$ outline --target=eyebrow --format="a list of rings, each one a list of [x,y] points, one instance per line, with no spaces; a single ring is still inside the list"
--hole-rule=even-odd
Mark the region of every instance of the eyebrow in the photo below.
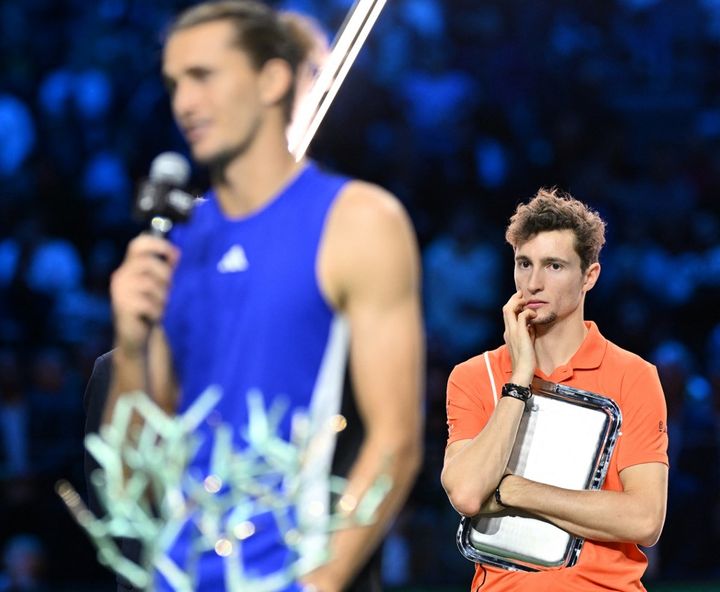
[[[545,257],[540,260],[540,264],[546,265],[556,263],[567,265],[571,263],[563,258],[558,257]],[[515,257],[515,262],[531,262],[530,258],[524,255],[519,255]]]
[[[184,75],[189,76],[192,78],[196,78],[207,75],[213,72],[213,68],[211,66],[199,65],[194,65],[188,67],[180,73],[180,76]],[[163,72],[162,76],[163,82],[166,87],[176,84],[177,77],[174,77],[167,73]]]

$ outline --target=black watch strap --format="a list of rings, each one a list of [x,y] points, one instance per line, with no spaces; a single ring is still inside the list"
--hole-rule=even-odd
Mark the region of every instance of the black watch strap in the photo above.
[[[532,395],[532,391],[530,387],[526,387],[511,383],[508,383],[502,386],[502,397],[509,396],[518,399],[524,402],[528,401]]]
[[[511,473],[507,473],[503,475],[496,487],[494,494],[494,497],[497,504],[502,507],[508,507],[503,503],[500,492],[500,488],[502,483],[504,479],[511,475]]]

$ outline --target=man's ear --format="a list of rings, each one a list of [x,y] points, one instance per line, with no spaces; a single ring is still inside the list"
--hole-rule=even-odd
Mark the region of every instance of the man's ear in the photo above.
[[[583,292],[587,292],[593,288],[597,281],[599,277],[601,271],[601,267],[598,261],[590,265],[584,273]]]
[[[264,105],[269,106],[277,104],[282,101],[290,90],[293,83],[293,77],[290,65],[284,60],[278,58],[274,58],[267,61],[263,66],[260,72],[259,79],[260,98]]]

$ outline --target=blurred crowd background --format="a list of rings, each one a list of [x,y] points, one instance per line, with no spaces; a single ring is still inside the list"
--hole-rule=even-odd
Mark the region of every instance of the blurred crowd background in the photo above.
[[[428,348],[426,458],[422,474],[386,545],[384,575],[388,585],[467,588],[473,568],[455,548],[454,532],[459,521],[438,484],[445,442],[445,381],[454,364],[502,342],[501,307],[512,291],[512,252],[503,241],[504,225],[517,204],[543,186],[558,186],[597,208],[609,223],[601,280],[588,298],[587,317],[597,321],[605,336],[657,364],[667,397],[671,468],[668,518],[661,542],[651,550],[647,583],[705,581],[720,585],[720,476],[718,404],[720,383],[720,0],[605,0],[601,2],[498,0],[390,0],[316,139],[312,152],[319,161],[344,173],[380,183],[398,195],[411,213],[422,247]],[[82,490],[83,391],[96,357],[112,345],[108,280],[129,239],[142,228],[130,218],[135,190],[157,152],[186,149],[172,122],[159,73],[161,34],[172,15],[192,2],[177,0],[3,0],[0,4],[0,556],[0,590],[109,590],[110,575],[98,565],[83,533],[68,518],[52,488],[61,476]],[[338,29],[351,3],[347,0],[294,0],[277,5],[313,14],[331,33]],[[206,186],[202,171],[195,171],[192,184],[199,194]]]

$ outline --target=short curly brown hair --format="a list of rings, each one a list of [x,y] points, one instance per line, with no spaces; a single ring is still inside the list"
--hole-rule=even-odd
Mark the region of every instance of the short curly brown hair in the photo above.
[[[593,263],[598,262],[600,252],[605,242],[605,230],[606,224],[597,212],[570,195],[555,188],[541,188],[528,203],[519,205],[510,219],[505,236],[508,243],[515,249],[541,232],[567,229],[572,230],[575,236],[575,249],[581,260],[581,268],[583,272]]]

